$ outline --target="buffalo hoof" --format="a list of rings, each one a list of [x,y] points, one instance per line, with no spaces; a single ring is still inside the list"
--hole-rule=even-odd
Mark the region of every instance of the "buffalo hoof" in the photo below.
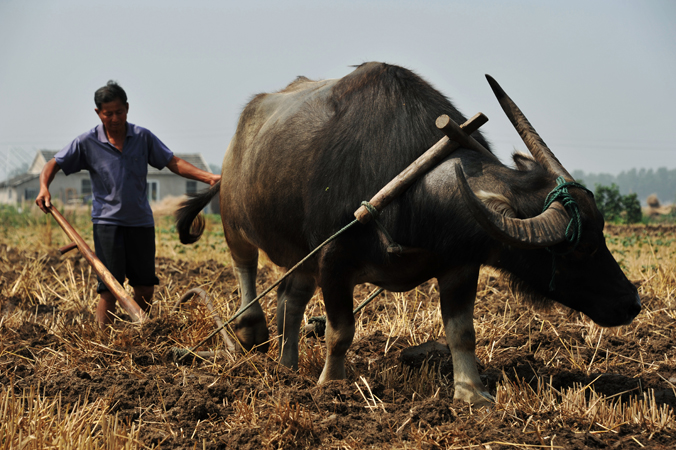
[[[233,323],[232,328],[238,341],[240,346],[239,351],[245,353],[255,350],[264,353],[268,352],[269,346],[269,333],[264,316],[248,316],[245,314]]]
[[[318,381],[318,384],[323,384],[328,381],[341,380],[347,378],[346,373],[344,362],[344,357],[338,357],[330,355],[326,359],[325,365],[321,374]]]
[[[491,406],[495,403],[495,398],[485,390],[479,390],[473,387],[464,385],[456,385],[455,388],[454,399],[461,400],[477,407]]]

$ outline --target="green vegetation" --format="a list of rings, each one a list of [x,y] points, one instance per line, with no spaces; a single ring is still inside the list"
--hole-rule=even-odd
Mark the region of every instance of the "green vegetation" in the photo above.
[[[35,225],[37,217],[35,214],[32,214],[29,208],[22,208],[12,205],[8,205],[0,204],[0,222],[3,228],[12,227],[23,227]]]
[[[594,194],[598,209],[603,215],[607,222],[632,224],[630,223],[637,223],[642,221],[642,213],[640,204],[636,193],[625,195],[621,195],[619,191],[619,187],[613,183],[611,186],[596,185]]]

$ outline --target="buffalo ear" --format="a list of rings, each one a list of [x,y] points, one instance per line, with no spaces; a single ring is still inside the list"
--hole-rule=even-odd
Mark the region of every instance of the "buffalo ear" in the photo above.
[[[513,154],[513,159],[518,170],[521,171],[531,171],[538,167],[538,163],[529,155],[523,153],[517,152]]]
[[[504,195],[488,192],[482,190],[475,194],[484,204],[488,208],[506,217],[514,218],[516,217],[516,213],[509,200]]]

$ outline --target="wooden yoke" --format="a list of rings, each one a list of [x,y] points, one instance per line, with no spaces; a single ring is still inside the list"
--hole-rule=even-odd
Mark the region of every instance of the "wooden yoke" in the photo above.
[[[446,135],[419,157],[378,192],[369,202],[379,213],[395,198],[400,195],[422,175],[438,164],[450,154],[461,147],[475,150],[488,155],[493,159],[498,160],[496,157],[470,136],[470,135],[489,120],[483,113],[478,113],[462,125],[458,125],[446,115],[439,116],[436,121],[436,126],[443,131]],[[354,214],[358,221],[365,225],[374,217],[363,204]]]
[[[480,125],[483,125],[488,119],[481,113],[477,114],[463,125],[459,125],[451,119],[448,115],[439,116],[436,120],[436,126],[443,131],[450,140],[459,144],[459,147],[464,148],[471,149],[483,154],[498,163],[500,163],[499,159],[471,136],[471,133],[476,130],[469,131],[467,125],[478,116],[484,117],[485,121]]]
[[[48,209],[52,215],[67,235],[73,242],[59,249],[63,254],[77,246],[83,256],[108,288],[135,322],[143,322],[146,318],[146,314],[128,294],[115,278],[99,259],[83,239],[58,211],[53,205]]]

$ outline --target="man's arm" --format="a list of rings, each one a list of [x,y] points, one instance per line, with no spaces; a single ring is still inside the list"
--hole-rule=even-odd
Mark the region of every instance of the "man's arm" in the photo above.
[[[221,175],[211,173],[200,169],[180,158],[175,156],[173,157],[167,165],[167,168],[174,173],[183,177],[203,182],[212,186],[221,180]]]
[[[49,186],[53,180],[56,173],[60,170],[60,166],[55,162],[57,161],[53,158],[46,163],[42,170],[39,178],[40,186],[40,190],[35,202],[43,212],[48,213],[48,210],[51,206],[51,195],[49,191]]]

